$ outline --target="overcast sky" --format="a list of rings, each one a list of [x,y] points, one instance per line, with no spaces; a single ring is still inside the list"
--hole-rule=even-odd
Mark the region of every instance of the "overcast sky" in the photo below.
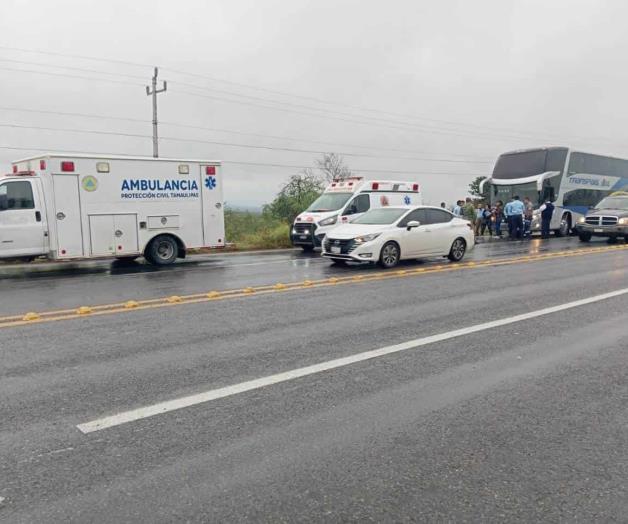
[[[489,173],[500,151],[546,145],[564,145],[628,157],[627,67],[628,41],[626,30],[628,3],[623,0],[406,0],[402,1],[294,0],[163,0],[0,0],[0,145],[23,149],[0,149],[0,169],[8,172],[10,161],[42,150],[73,150],[141,155],[151,155],[151,106],[143,88],[152,75],[151,65],[160,65],[160,77],[169,81],[168,91],[159,97],[160,135],[186,141],[162,140],[159,151],[162,157],[223,159],[227,202],[250,207],[269,201],[296,168],[236,164],[231,162],[301,166],[311,165],[318,151],[338,151],[353,170],[367,178],[394,178],[420,181],[427,202],[452,201],[466,194],[467,185],[476,175]],[[214,142],[304,150],[308,152],[246,148],[202,142]],[[76,117],[15,109],[108,116],[115,119]],[[69,130],[147,135],[138,137],[73,132]],[[77,59],[65,55],[82,55],[106,60]],[[45,51],[46,55],[9,48]],[[51,130],[9,126],[47,127]]]

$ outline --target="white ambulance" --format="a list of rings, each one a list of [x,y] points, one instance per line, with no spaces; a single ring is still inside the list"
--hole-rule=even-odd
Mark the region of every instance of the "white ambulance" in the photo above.
[[[13,173],[0,178],[0,258],[14,258],[31,259],[42,255],[55,260],[101,257],[136,258],[143,255],[151,264],[165,265],[185,256],[187,249],[224,246],[224,215],[220,163],[212,161],[163,159],[143,157],[101,156],[47,154],[13,162]]]
[[[350,222],[372,208],[388,206],[403,206],[422,205],[422,200],[419,183],[414,182],[385,180],[381,181],[367,181],[360,177],[353,177],[332,182],[318,199],[296,218],[291,231],[291,241],[294,246],[299,246],[305,251],[311,251],[316,247],[320,247],[322,241],[326,234],[336,226]]]

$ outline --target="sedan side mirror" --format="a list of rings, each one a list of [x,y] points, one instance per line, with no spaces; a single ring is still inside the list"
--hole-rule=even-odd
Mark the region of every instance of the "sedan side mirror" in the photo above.
[[[407,224],[407,230],[409,231],[414,228],[416,228],[420,226],[420,222],[418,221],[409,221]]]

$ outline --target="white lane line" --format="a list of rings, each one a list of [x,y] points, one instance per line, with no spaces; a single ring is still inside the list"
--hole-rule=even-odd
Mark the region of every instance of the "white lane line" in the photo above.
[[[380,357],[486,330],[540,317],[628,294],[627,288],[534,311],[417,339],[324,362],[240,383],[131,410],[76,425],[78,429],[85,434],[162,414],[249,391],[342,367]]]

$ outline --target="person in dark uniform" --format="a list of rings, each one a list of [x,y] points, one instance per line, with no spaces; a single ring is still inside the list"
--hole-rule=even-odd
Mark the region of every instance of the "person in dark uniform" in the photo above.
[[[546,239],[549,238],[550,226],[551,221],[555,207],[549,198],[540,208],[541,214],[541,228],[542,238]]]

